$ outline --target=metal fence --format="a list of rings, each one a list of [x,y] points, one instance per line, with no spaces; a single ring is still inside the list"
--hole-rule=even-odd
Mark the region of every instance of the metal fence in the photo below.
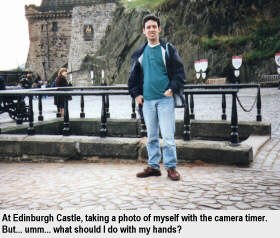
[[[30,103],[25,107],[15,107],[18,117],[14,118],[19,125],[24,121],[21,115],[25,114],[21,110],[26,110],[27,117],[29,124],[27,131],[28,135],[35,135],[34,123],[33,102],[33,96],[38,96],[38,111],[39,109],[38,121],[44,121],[43,113],[42,96],[80,96],[80,106],[81,110],[80,114],[80,118],[85,118],[84,107],[84,96],[98,96],[102,97],[100,137],[107,137],[107,119],[110,118],[110,105],[109,100],[111,95],[129,95],[127,86],[94,86],[92,87],[67,87],[59,88],[37,89],[13,90],[4,90],[0,92],[1,105],[8,98],[17,98],[19,104],[26,97],[28,97]],[[232,95],[231,124],[231,133],[230,140],[232,145],[239,145],[237,105],[238,99],[238,92],[240,88],[256,87],[259,90],[256,96],[257,114],[256,118],[257,122],[262,120],[261,111],[261,103],[260,84],[228,84],[226,85],[185,85],[184,92],[186,103],[184,110],[184,140],[191,140],[191,129],[190,125],[191,119],[195,119],[194,110],[194,100],[193,95],[197,95],[201,94],[208,95],[212,94],[221,95],[221,102],[222,112],[221,119],[225,121],[227,117],[225,113],[226,109],[226,99],[225,95]],[[69,117],[68,100],[64,99],[64,120],[62,134],[66,136],[71,134],[69,125],[70,123]],[[141,105],[139,105],[141,124],[140,136],[146,136],[147,134]],[[131,119],[136,119],[135,108],[136,110],[135,98],[131,98],[131,109],[132,107]],[[61,117],[58,107],[57,117]],[[0,112],[4,109],[0,107]]]

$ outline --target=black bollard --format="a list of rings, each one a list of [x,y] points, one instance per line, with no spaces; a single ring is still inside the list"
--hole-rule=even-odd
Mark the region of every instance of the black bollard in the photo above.
[[[190,123],[189,106],[188,99],[188,95],[189,94],[185,93],[185,97],[186,103],[184,110],[184,140],[186,141],[190,141],[191,139]]]
[[[31,94],[29,97],[29,120],[28,135],[33,135],[35,134],[34,123],[33,125],[34,120],[33,107],[33,97]]]
[[[147,136],[147,132],[144,118],[143,111],[143,105],[141,104],[138,105],[139,111],[139,112],[141,120],[141,126],[140,133],[140,137],[145,137]]]
[[[57,111],[56,116],[57,118],[61,118],[61,114],[59,106],[57,106]]]
[[[132,108],[131,119],[136,119],[135,107],[136,107],[135,99],[136,98],[132,97]]]
[[[38,121],[43,121],[44,119],[42,115],[42,95],[39,95],[39,101],[38,106],[39,112]]]
[[[221,115],[222,120],[226,120],[227,119],[226,110],[226,95],[224,94],[222,94],[222,117]]]
[[[262,121],[261,108],[261,99],[260,86],[258,86],[257,101],[257,113],[256,120],[258,121]]]
[[[194,101],[193,94],[190,94],[190,111],[191,109],[190,119],[195,119],[194,110]]]
[[[106,104],[105,102],[106,108],[106,118],[110,118],[109,105],[110,105],[109,100],[109,95],[107,94],[105,98],[106,100]]]
[[[84,107],[84,97],[85,96],[81,95],[81,109],[80,118],[85,118]]]
[[[66,136],[70,135],[70,130],[69,117],[68,102],[66,94],[64,97],[64,123],[62,133],[65,137]]]
[[[16,124],[19,125],[23,123],[23,119],[25,112],[24,114],[25,106],[24,97],[20,97],[19,96],[18,101],[16,108]]]
[[[101,124],[100,133],[100,137],[106,137],[107,135],[107,129],[106,125],[107,121],[106,112],[106,107],[105,103],[106,105],[105,99],[106,101],[105,97],[106,97],[103,93],[102,98],[102,102],[101,117]]]
[[[236,102],[237,98],[237,93],[233,93],[232,96],[232,105],[231,122],[231,130],[232,128],[231,137],[231,145],[235,146],[239,144],[238,124],[237,106]]]

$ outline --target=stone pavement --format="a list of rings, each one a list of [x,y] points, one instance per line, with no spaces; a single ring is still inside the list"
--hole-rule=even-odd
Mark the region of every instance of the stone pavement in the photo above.
[[[168,179],[165,172],[159,177],[155,177],[142,179],[136,178],[135,174],[146,165],[142,164],[114,162],[102,163],[65,162],[65,163],[16,163],[9,164],[1,163],[0,172],[0,209],[7,209],[96,209],[100,210],[123,209],[239,209],[280,209],[280,180],[279,171],[241,168],[227,166],[211,166],[203,164],[188,164],[177,166],[182,176],[181,181],[175,182]]]
[[[59,163],[0,163],[0,209],[93,209],[100,210],[123,209],[244,209],[280,209],[280,125],[279,91],[275,89],[264,89],[262,94],[263,110],[263,120],[272,123],[272,140],[265,145],[258,154],[253,163],[247,168],[232,166],[211,165],[203,163],[186,163],[177,165],[182,177],[180,182],[170,181],[163,170],[162,176],[142,179],[136,178],[135,174],[147,165],[131,161],[105,159],[102,163],[90,163],[74,161]],[[221,102],[219,98],[211,97],[207,100],[201,98],[195,99],[196,119],[203,119],[207,109],[207,119],[214,119],[220,111],[220,105],[213,111],[213,105]],[[248,108],[254,100],[255,92],[251,89],[241,90],[241,99]],[[120,110],[122,105],[130,105],[129,100],[120,99],[124,102],[118,102],[111,114],[112,119],[116,115],[130,115],[130,111]],[[256,113],[252,112],[249,116],[239,110],[239,117],[243,120],[255,120]],[[1,128],[11,122],[1,114],[0,118]],[[49,106],[46,110],[50,113],[43,116],[54,114],[54,108]],[[79,114],[78,101],[76,108],[71,113]],[[86,115],[97,111],[87,108]],[[43,103],[51,105],[52,101],[48,99]],[[228,102],[228,117],[230,117],[230,102]],[[85,104],[90,103],[92,99],[87,99]],[[177,116],[182,116],[181,112],[177,112]],[[101,103],[97,99],[96,104]]]

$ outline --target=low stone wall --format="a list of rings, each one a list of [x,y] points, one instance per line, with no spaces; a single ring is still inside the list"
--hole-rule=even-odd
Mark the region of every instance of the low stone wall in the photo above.
[[[209,121],[205,120],[191,120],[191,137],[194,139],[213,140],[220,141],[224,140],[227,141],[230,139],[231,129],[230,121],[219,121],[213,120]],[[141,124],[139,119],[136,120],[132,119],[108,119],[107,124],[108,136],[113,137],[132,137],[136,138],[140,137]],[[70,124],[70,135],[100,136],[99,135],[101,124],[100,119],[71,119]],[[238,129],[240,140],[245,140],[251,135],[271,135],[271,124],[260,122],[246,122],[240,121]],[[44,122],[35,123],[35,134],[56,135],[62,134],[63,122],[61,118]],[[2,134],[27,134],[28,124],[22,126],[18,126],[2,129]],[[176,120],[176,130],[175,137],[182,140],[184,128],[182,120]]]
[[[81,119],[71,120],[70,125],[71,133],[76,135],[66,136],[59,135],[63,127],[63,119],[57,119],[46,122],[35,123],[35,127],[36,135],[32,136],[26,135],[28,125],[19,126],[3,129],[0,138],[0,161],[30,161],[34,162],[47,161],[62,161],[74,159],[81,159],[93,162],[97,161],[101,158],[106,158],[129,159],[142,161],[147,159],[147,152],[145,144],[146,138],[140,138],[140,120],[108,120],[107,126],[110,137],[102,138],[99,137],[100,123],[100,119]],[[229,141],[230,127],[230,123],[226,121],[193,121],[192,122],[192,136],[205,139],[201,140],[194,139],[190,141],[183,141],[183,121],[177,121],[176,126],[177,130],[176,137],[177,152],[179,161],[192,161],[199,160],[210,163],[235,164],[248,165],[253,159],[253,146],[249,143],[242,143],[237,146],[232,146]],[[244,139],[250,136],[251,139],[246,141],[254,141],[252,137],[253,133],[265,137],[259,147],[270,138],[270,125],[265,123],[255,122],[241,122],[239,132]],[[221,141],[208,140],[214,138]],[[224,137],[228,140],[222,141]],[[259,149],[255,147],[256,152]]]
[[[33,136],[17,135],[0,135],[0,161],[29,161],[34,162],[53,161],[82,160],[87,160],[93,162],[97,161],[101,158],[104,159],[109,158],[126,159],[142,161],[147,160],[147,152],[145,144],[145,139],[131,138],[121,138],[111,137],[103,138],[91,136],[72,136],[68,137],[51,135],[37,135]],[[176,140],[178,160],[189,162],[199,160],[210,163],[233,164],[242,164],[247,165],[252,161],[253,157],[252,147],[248,145],[230,146],[228,142],[193,140],[188,142],[181,140]]]

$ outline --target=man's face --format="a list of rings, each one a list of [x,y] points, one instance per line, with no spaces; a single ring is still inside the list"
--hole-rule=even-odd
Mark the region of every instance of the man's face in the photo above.
[[[159,39],[159,34],[161,30],[156,21],[150,20],[145,23],[145,27],[143,28],[143,32],[146,37],[147,37],[148,41],[155,41]]]

